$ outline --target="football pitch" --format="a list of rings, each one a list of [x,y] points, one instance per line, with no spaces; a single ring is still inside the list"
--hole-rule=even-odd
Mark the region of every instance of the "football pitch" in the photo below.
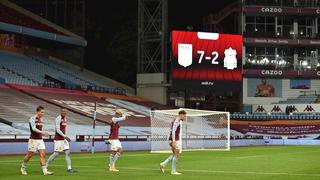
[[[261,180],[278,179],[291,180],[320,179],[320,147],[316,146],[266,146],[262,147],[244,147],[232,148],[230,152],[216,151],[183,152],[178,163],[178,171],[184,174],[180,176],[174,176],[170,175],[171,164],[167,164],[166,171],[164,174],[159,171],[159,163],[166,158],[169,154],[155,154],[148,152],[125,152],[120,158],[117,163],[117,167],[121,172],[108,172],[107,167],[109,155],[105,153],[89,154],[72,154],[72,166],[80,172],[71,174],[66,172],[66,162],[62,154],[53,162],[49,169],[56,174],[44,177],[41,173],[38,156],[34,156],[28,164],[28,175],[24,176],[20,175],[20,163],[23,156],[6,156],[0,157],[0,180],[20,180],[50,179],[55,180],[104,180],[108,179],[115,180],[140,180],[146,179],[157,180],[170,179],[221,180],[241,180],[256,179]]]

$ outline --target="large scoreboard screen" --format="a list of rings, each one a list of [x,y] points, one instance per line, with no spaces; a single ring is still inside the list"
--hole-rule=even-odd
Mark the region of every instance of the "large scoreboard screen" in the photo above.
[[[241,90],[242,78],[242,45],[243,43],[241,35],[223,34],[202,32],[180,31],[172,31],[172,84],[175,89],[182,89],[195,88],[204,90],[225,91],[237,91]]]

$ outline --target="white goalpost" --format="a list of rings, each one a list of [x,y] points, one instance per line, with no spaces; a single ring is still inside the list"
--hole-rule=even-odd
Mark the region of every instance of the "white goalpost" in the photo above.
[[[178,109],[166,110],[156,110],[150,111],[151,129],[151,134],[150,138],[151,144],[151,152],[155,152],[164,153],[171,152],[171,149],[169,145],[169,138],[171,123],[175,118],[180,110],[183,110],[187,112],[187,116],[185,121],[181,124],[181,128],[180,139],[182,143],[182,151],[212,150],[223,150],[227,151],[230,150],[230,117],[229,112],[210,111],[182,108]]]

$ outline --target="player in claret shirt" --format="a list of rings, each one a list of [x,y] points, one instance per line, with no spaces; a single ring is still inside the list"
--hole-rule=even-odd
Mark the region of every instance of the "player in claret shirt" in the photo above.
[[[176,164],[180,154],[181,143],[182,144],[180,140],[181,122],[185,120],[186,116],[186,112],[184,110],[180,110],[182,111],[179,111],[178,116],[172,121],[170,134],[169,137],[169,143],[172,149],[172,152],[173,154],[169,156],[166,160],[161,163],[160,164],[160,169],[164,174],[164,169],[167,163],[171,162],[172,160],[172,164],[171,175],[181,175],[181,173],[177,172],[176,169]]]
[[[67,111],[65,108],[61,108],[60,113],[60,114],[55,120],[55,128],[54,147],[54,153],[50,156],[46,165],[48,169],[49,164],[59,155],[59,153],[64,151],[65,153],[65,157],[67,164],[67,172],[77,172],[77,170],[73,169],[72,169],[71,165],[70,150],[70,145],[69,147],[70,138],[66,136],[67,122],[66,114],[67,116]]]
[[[110,125],[110,129],[109,142],[111,146],[111,149],[112,153],[110,154],[109,163],[109,171],[115,172],[120,171],[116,169],[115,164],[118,158],[120,157],[123,150],[122,149],[121,143],[119,140],[119,129],[120,127],[119,122],[123,121],[127,118],[126,117],[120,110],[116,110],[115,116],[113,117],[111,122],[107,123]]]
[[[32,116],[29,121],[29,125],[31,133],[30,140],[29,138],[28,145],[28,151],[26,155],[24,156],[20,170],[22,175],[27,175],[26,166],[27,163],[33,155],[38,149],[39,153],[40,159],[40,164],[42,167],[43,175],[52,175],[53,173],[47,170],[46,166],[45,153],[45,145],[42,136],[48,136],[48,132],[42,130],[43,124],[42,125],[43,121],[42,118],[44,113],[44,109],[42,106],[38,106],[36,110],[36,115]]]

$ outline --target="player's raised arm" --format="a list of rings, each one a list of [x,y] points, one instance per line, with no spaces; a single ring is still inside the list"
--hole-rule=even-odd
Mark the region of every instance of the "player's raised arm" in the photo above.
[[[124,116],[118,118],[114,117],[112,119],[113,122],[116,123],[123,121],[126,119],[126,116],[122,115]]]
[[[126,120],[126,116],[122,114],[122,112],[118,110],[115,112],[117,113],[122,116],[120,117],[113,117],[112,120],[113,123],[116,123]]]

